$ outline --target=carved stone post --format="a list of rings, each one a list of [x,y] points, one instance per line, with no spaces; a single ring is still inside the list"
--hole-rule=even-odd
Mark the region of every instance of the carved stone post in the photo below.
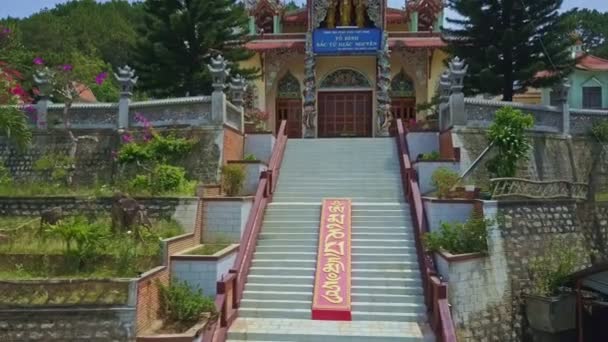
[[[127,129],[129,126],[129,105],[131,101],[132,93],[134,87],[138,81],[138,77],[135,77],[135,70],[127,65],[126,64],[123,68],[119,68],[117,73],[114,74],[115,79],[119,82],[120,86],[119,112],[118,115],[118,129]]]
[[[304,88],[303,95],[304,99],[303,104],[303,111],[302,122],[303,136],[306,138],[312,138],[316,137],[317,115],[316,92],[316,61],[312,47],[312,34],[308,32],[307,37],[305,63],[305,69]]]
[[[34,81],[38,88],[39,92],[39,99],[36,105],[37,114],[36,125],[38,129],[44,130],[48,129],[48,107],[51,103],[50,99],[50,95],[52,91],[51,77],[51,71],[47,68],[37,71],[34,75]]]
[[[246,80],[240,75],[237,75],[231,79],[230,87],[231,95],[232,99],[231,100],[233,104],[239,107],[241,113],[240,118],[240,128],[241,132],[244,132],[244,120],[245,122],[244,113],[244,94],[246,90],[247,86]]]
[[[440,99],[439,108],[439,124],[440,130],[445,130],[451,125],[450,121],[449,110],[448,111],[451,87],[451,83],[450,74],[449,70],[445,70],[442,74],[440,79],[439,86]]]
[[[449,63],[451,85],[450,86],[451,93],[449,103],[451,122],[452,125],[460,125],[465,126],[467,123],[467,116],[465,111],[463,87],[464,80],[468,67],[465,63],[466,62],[458,57],[454,57]]]
[[[567,78],[555,85],[552,90],[556,97],[560,107],[562,111],[562,133],[566,136],[570,134],[570,122],[569,97],[569,91],[571,86]]]
[[[226,112],[226,95],[224,91],[226,87],[226,80],[229,74],[230,69],[227,67],[228,65],[227,61],[220,55],[211,59],[211,63],[207,66],[213,78],[212,109],[212,122],[221,123],[225,122]]]
[[[377,100],[376,119],[377,123],[376,132],[376,136],[389,136],[389,128],[392,123],[391,102],[390,94],[389,94],[391,82],[391,75],[390,54],[388,44],[388,37],[386,33],[384,33],[383,40],[383,47],[378,53],[377,62],[378,66],[377,87]]]

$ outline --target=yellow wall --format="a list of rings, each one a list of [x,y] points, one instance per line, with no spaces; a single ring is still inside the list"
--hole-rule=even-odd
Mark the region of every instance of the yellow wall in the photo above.
[[[265,110],[270,114],[269,121],[269,129],[274,131],[275,123],[275,112],[278,85],[279,81],[290,71],[300,82],[300,90],[304,91],[304,86],[303,82],[304,78],[304,54],[292,54],[282,63],[280,69],[278,70],[272,65],[273,61],[271,60],[266,60],[265,63],[264,83],[269,87],[265,89],[265,99],[259,103],[265,103]],[[276,73],[275,76],[271,74]]]
[[[251,82],[258,88],[258,105],[259,109],[263,110],[265,105],[265,89],[264,84],[263,77],[259,77]],[[262,71],[261,62],[261,57],[259,53],[255,53],[251,58],[245,61],[239,62],[239,67],[244,68],[258,68],[258,70]]]
[[[409,31],[409,25],[406,23],[402,23],[404,24],[388,24],[387,27],[387,31],[392,32],[404,32]]]
[[[428,88],[427,101],[431,101],[438,87],[441,75],[446,68],[444,61],[449,57],[445,52],[439,49],[435,49],[433,52],[430,71],[430,78],[428,84]]]

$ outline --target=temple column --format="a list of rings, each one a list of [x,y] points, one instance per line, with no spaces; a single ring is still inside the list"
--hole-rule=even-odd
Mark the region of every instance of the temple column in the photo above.
[[[312,34],[308,32],[307,37],[306,46],[305,67],[304,90],[303,94],[304,98],[303,105],[302,126],[303,138],[315,138],[317,135],[317,102],[316,79],[316,61],[312,44]]]
[[[392,122],[391,103],[391,99],[389,94],[391,78],[391,72],[390,53],[388,43],[388,35],[385,31],[383,35],[382,48],[378,53],[377,58],[377,82],[376,117],[375,119],[376,123],[375,136],[389,136],[389,128]]]

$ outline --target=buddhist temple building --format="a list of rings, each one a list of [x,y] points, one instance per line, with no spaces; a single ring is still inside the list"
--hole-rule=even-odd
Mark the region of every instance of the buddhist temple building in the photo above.
[[[443,9],[441,0],[418,0],[405,2],[403,9],[389,8],[386,0],[308,0],[304,8],[288,12],[280,0],[248,0],[250,39],[245,46],[255,54],[241,66],[261,69],[261,77],[250,85],[248,92],[250,98],[249,107],[268,113],[268,127],[275,132],[281,120],[287,120],[289,137],[369,137],[390,135],[395,117],[411,123],[424,118],[426,113],[416,111],[416,105],[429,102],[435,94],[446,54],[440,49],[444,46],[440,31],[443,20]]]

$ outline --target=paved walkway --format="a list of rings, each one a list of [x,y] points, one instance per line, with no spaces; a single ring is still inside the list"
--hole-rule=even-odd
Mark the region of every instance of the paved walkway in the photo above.
[[[268,341],[262,338],[269,338],[273,341],[279,342],[304,341],[318,342],[329,341],[376,341],[380,339],[387,341],[434,341],[434,337],[427,323],[405,322],[373,321],[365,321],[347,322],[294,319],[262,318],[238,318],[231,327],[228,341],[239,341],[243,340],[254,341]],[[280,341],[272,337],[278,334],[282,335]]]

